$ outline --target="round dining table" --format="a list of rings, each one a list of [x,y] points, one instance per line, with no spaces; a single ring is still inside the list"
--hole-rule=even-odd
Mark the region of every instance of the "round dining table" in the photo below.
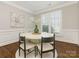
[[[44,32],[40,33],[24,33],[24,32],[19,35],[22,36],[23,36],[28,39],[41,39],[41,37],[52,37],[54,35],[52,33],[48,33]]]
[[[52,37],[54,35],[51,33],[41,32],[43,33],[20,33],[20,36],[22,36],[29,40],[33,43],[39,43],[42,36],[43,37]]]

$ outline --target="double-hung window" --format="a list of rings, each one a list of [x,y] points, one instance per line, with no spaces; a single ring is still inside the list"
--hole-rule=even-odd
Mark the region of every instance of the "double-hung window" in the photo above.
[[[52,32],[60,33],[61,31],[61,24],[62,18],[62,14],[61,10],[56,10],[58,11],[49,12],[51,13],[42,14],[41,17],[41,31],[43,32],[47,32],[54,33]]]

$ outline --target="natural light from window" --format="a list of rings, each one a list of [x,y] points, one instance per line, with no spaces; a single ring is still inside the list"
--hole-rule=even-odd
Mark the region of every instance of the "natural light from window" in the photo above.
[[[56,33],[60,33],[61,31],[62,21],[61,23],[62,19],[62,11],[61,10],[57,10],[49,13],[43,14],[41,16],[41,28],[42,32],[47,32],[51,33],[55,32]]]

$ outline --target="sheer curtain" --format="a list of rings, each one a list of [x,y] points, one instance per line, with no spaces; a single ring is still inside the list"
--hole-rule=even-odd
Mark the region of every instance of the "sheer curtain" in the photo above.
[[[41,15],[41,28],[42,32],[47,32],[54,33],[52,32],[60,33],[61,32],[61,28],[62,22],[61,24],[62,18],[62,14],[61,10],[58,10],[56,11],[44,14]]]

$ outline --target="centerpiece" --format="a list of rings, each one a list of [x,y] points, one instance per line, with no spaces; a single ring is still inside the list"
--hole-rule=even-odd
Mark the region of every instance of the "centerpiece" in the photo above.
[[[33,37],[41,35],[41,33],[39,33],[38,25],[36,23],[34,29],[34,30],[32,34],[36,36]],[[41,42],[40,41],[39,39],[35,40],[37,39],[34,39],[30,40],[31,42],[36,44]]]
[[[35,24],[35,26],[33,34],[41,34],[39,32],[38,25]]]

